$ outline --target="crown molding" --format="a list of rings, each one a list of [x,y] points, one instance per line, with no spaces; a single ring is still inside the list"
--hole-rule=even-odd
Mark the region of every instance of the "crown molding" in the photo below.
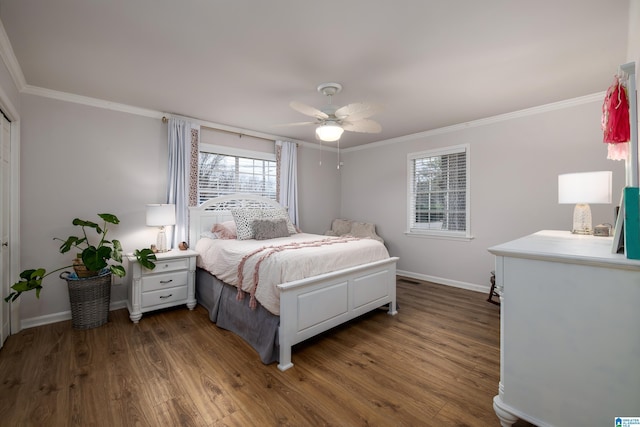
[[[1,20],[0,22],[0,56],[7,68],[14,82],[19,92],[26,86],[26,81],[24,75],[18,62],[7,34]]]
[[[249,136],[278,140],[290,140],[308,148],[332,151],[338,151],[338,149],[329,146],[321,147],[317,144],[277,136],[229,126],[204,120],[132,106],[74,94],[29,85],[25,85],[21,92],[27,94],[39,96],[106,109],[158,119],[168,116],[172,116],[193,121],[202,126]],[[349,148],[339,150],[343,152],[352,152],[411,141],[421,138],[426,138],[436,135],[450,133],[466,129],[494,124],[505,121],[572,107],[603,100],[606,92],[600,92],[593,94],[507,113],[463,123],[430,130]]]
[[[202,126],[249,136],[277,140],[290,140],[308,148],[332,151],[338,151],[338,149],[329,146],[321,147],[317,144],[277,136],[229,126],[205,120],[152,110],[103,100],[29,85],[25,85],[21,92],[28,94],[117,111],[158,119],[168,116],[172,116],[193,121]],[[593,94],[538,106],[467,122],[380,141],[349,148],[339,150],[343,152],[352,152],[411,141],[421,138],[426,138],[437,135],[455,132],[466,129],[494,124],[509,120],[540,114],[594,102],[600,102],[605,97],[605,92],[599,92]]]
[[[168,116],[184,119],[194,122],[201,126],[233,133],[265,139],[280,140],[286,140],[295,142],[308,148],[319,148],[314,144],[304,141],[267,134],[220,124],[205,120],[143,108],[133,106],[75,94],[29,85],[25,85],[21,93],[38,96],[105,109],[152,118],[160,120]]]
[[[90,106],[133,114],[157,119],[161,119],[165,115],[162,112],[133,106],[80,95],[59,91],[44,88],[30,85],[26,85],[21,92],[26,94],[44,97]]]
[[[427,138],[432,136],[460,131],[466,129],[494,124],[509,120],[545,113],[552,111],[563,109],[598,101],[602,103],[606,92],[600,92],[588,95],[520,110],[490,117],[453,125],[385,140],[384,140],[342,150],[346,152],[358,151],[383,146],[411,141],[421,138]]]

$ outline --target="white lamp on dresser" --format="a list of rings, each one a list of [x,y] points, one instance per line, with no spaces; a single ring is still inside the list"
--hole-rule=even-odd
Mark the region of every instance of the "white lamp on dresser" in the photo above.
[[[593,230],[591,210],[589,204],[607,204],[611,203],[612,193],[612,171],[600,171],[596,172],[572,173],[558,175],[558,203],[563,204],[575,204],[573,216],[573,222],[572,233],[577,234],[593,234]]]

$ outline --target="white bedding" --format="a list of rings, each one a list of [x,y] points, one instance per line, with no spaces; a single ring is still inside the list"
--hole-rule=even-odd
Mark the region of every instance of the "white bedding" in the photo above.
[[[230,240],[203,238],[198,240],[195,249],[198,253],[197,266],[208,271],[224,282],[237,287],[239,282],[238,267],[244,257],[263,248],[274,247],[281,249],[282,245],[296,243],[305,247],[273,251],[266,249],[246,258],[243,269],[242,290],[250,293],[255,292],[255,299],[273,314],[279,315],[279,290],[276,285],[383,259],[389,258],[388,251],[382,243],[371,239],[348,239],[342,242],[339,238],[303,233],[298,233],[288,237],[266,240]],[[329,242],[332,238],[336,241],[320,246],[306,247],[306,242]],[[254,276],[255,266],[259,263],[259,283],[255,289]],[[260,261],[260,257],[268,252],[272,254]]]

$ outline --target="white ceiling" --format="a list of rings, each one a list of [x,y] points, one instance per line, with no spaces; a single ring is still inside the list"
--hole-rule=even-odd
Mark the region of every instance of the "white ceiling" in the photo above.
[[[319,83],[336,81],[345,87],[332,101],[339,105],[360,101],[383,103],[384,111],[373,117],[384,127],[381,134],[344,133],[341,148],[379,141],[603,91],[608,87],[619,64],[626,62],[629,0],[318,0],[0,0],[0,17],[28,85],[97,98],[299,140],[314,141],[313,127],[273,127],[278,124],[304,121],[308,118],[288,107],[292,99],[319,108],[327,99],[315,91]]]

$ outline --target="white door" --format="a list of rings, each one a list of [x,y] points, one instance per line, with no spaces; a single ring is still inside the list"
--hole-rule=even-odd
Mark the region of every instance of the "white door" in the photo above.
[[[11,217],[10,219],[11,208],[10,204],[11,184],[11,153],[10,122],[0,113],[0,216],[0,237],[1,241],[0,252],[0,277],[1,283],[0,318],[1,322],[0,329],[0,347],[2,347],[5,341],[10,334],[11,328],[11,320],[10,305],[5,303],[4,299],[10,292],[11,281],[10,272],[10,259],[9,240]]]

